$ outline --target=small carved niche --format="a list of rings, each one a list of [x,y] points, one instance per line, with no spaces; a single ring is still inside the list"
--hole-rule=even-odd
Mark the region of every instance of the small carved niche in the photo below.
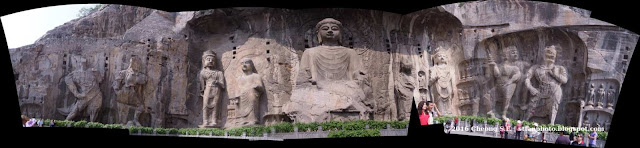
[[[267,40],[266,45],[269,45],[271,43],[268,41]]]

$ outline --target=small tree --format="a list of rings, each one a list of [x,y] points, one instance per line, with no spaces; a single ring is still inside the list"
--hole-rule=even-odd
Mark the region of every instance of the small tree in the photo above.
[[[76,15],[79,17],[83,17],[88,15],[96,11],[100,8],[106,4],[98,4],[92,7],[85,7],[80,9],[78,14]]]

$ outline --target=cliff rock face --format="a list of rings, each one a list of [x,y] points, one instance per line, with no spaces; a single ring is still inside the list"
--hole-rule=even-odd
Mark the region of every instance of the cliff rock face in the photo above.
[[[203,52],[211,50],[216,53],[215,68],[224,74],[224,87],[220,95],[220,100],[214,108],[217,112],[217,127],[231,128],[239,125],[229,123],[231,108],[244,106],[229,101],[242,95],[238,78],[243,76],[242,59],[251,59],[264,87],[258,102],[259,125],[290,121],[297,119],[282,108],[293,100],[305,100],[305,95],[293,95],[300,70],[300,60],[306,49],[319,46],[315,25],[324,18],[333,18],[341,22],[342,46],[357,53],[366,72],[362,83],[363,101],[371,110],[364,118],[362,114],[335,114],[347,120],[360,119],[383,120],[409,120],[412,98],[415,102],[433,100],[444,115],[490,115],[548,123],[552,122],[574,126],[607,126],[615,109],[615,103],[639,35],[613,25],[589,17],[589,11],[550,3],[523,1],[480,1],[451,4],[423,10],[404,15],[371,10],[351,9],[316,9],[294,10],[267,8],[229,8],[182,12],[168,12],[132,6],[108,5],[89,15],[66,23],[50,31],[34,44],[10,50],[22,113],[28,116],[64,120],[67,113],[58,111],[72,109],[78,97],[72,93],[65,81],[66,76],[76,69],[70,62],[75,55],[86,58],[86,69],[95,68],[103,77],[98,87],[103,97],[97,121],[104,123],[127,123],[121,118],[134,119],[144,126],[159,127],[196,127],[203,124],[203,104],[200,71],[203,67]],[[146,79],[134,91],[141,99],[141,104],[119,109],[118,94],[114,87],[117,75],[130,67],[132,58],[140,60],[141,69],[136,69]],[[532,74],[531,87],[545,91],[537,99],[525,84],[527,73],[535,65],[543,64],[549,45],[555,45],[555,67],[565,67],[567,82],[541,80]],[[517,65],[521,78],[506,84],[513,84],[514,88],[507,88],[492,66],[492,60],[501,72],[508,65]],[[557,83],[562,97],[550,97],[541,83]],[[505,57],[512,47],[519,56],[512,64]],[[287,107],[301,110],[313,108],[295,105]],[[88,120],[88,115],[84,114],[73,120]],[[527,118],[532,108],[539,113]],[[513,93],[512,97],[506,102],[507,94]],[[504,73],[509,79],[515,75]],[[553,71],[560,77],[563,72]],[[332,114],[322,112],[312,114]]]

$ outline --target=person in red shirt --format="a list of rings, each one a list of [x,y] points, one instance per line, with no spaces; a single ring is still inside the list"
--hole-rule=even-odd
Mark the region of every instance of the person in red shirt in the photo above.
[[[455,116],[454,121],[454,126],[457,130],[458,121],[458,118],[459,117]]]
[[[418,105],[419,112],[418,110],[418,112],[421,125],[428,125],[429,115],[427,111],[427,107],[428,107],[427,103],[424,101],[420,101]]]
[[[508,118],[505,118],[504,121],[505,122],[504,127],[504,139],[508,139],[508,135],[510,130],[511,130],[511,126],[510,121]]]

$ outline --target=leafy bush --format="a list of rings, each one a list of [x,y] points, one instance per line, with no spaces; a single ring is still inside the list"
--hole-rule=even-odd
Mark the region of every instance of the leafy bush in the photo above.
[[[295,131],[293,129],[293,124],[288,122],[280,122],[282,123],[277,123],[270,126],[273,127],[277,133],[284,133],[291,132]]]
[[[342,130],[342,127],[341,122],[335,121],[328,121],[330,122],[326,122],[320,123],[320,126],[322,126],[324,131],[329,131],[329,130],[333,131]]]
[[[155,128],[156,133],[159,134],[165,134],[169,131],[167,129],[161,128]]]
[[[78,128],[85,128],[87,124],[87,121],[80,121],[73,123],[73,125],[71,126]]]
[[[104,124],[95,122],[90,122],[86,124],[90,127],[88,128],[104,128]]]
[[[103,127],[105,128],[112,129],[122,129],[125,127],[120,124],[107,124]]]
[[[328,136],[330,138],[338,138],[357,137],[370,137],[381,136],[381,134],[379,130],[344,130],[340,131],[331,131]]]
[[[75,121],[61,120],[56,120],[55,122],[54,120],[54,125],[57,127],[67,127],[68,124],[73,124],[74,122]]]
[[[179,130],[174,128],[170,128],[166,130],[168,131],[166,132],[169,132],[169,134],[178,134],[179,132]]]

